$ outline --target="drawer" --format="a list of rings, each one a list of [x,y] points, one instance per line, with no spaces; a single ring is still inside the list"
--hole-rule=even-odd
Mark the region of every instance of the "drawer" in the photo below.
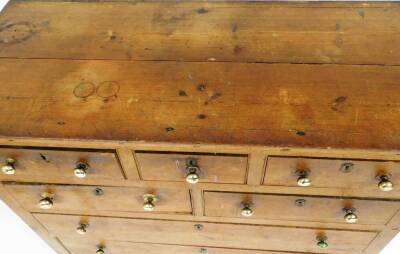
[[[35,218],[52,234],[58,236],[88,239],[98,241],[104,240],[109,241],[120,241],[149,243],[170,244],[190,246],[204,246],[239,249],[281,251],[291,251],[321,253],[336,253],[351,254],[361,253],[376,236],[376,232],[337,230],[324,230],[309,228],[302,228],[271,226],[249,225],[209,223],[203,223],[183,221],[151,220],[104,217],[94,217],[84,218],[89,225],[87,233],[83,236],[77,234],[76,228],[82,221],[81,216],[48,214],[34,214]],[[320,245],[327,242],[328,248],[320,248]],[[326,241],[321,242],[324,237]]]
[[[121,242],[115,241],[106,241],[101,243],[92,240],[75,238],[61,238],[62,244],[68,249],[70,254],[82,254],[95,253],[98,249],[102,247],[106,254],[130,254],[134,253],[143,254],[289,254],[286,252],[262,251],[229,249],[223,248],[215,248],[203,246],[192,246],[172,245],[148,243]]]
[[[217,155],[203,154],[169,153],[137,152],[135,154],[139,166],[140,174],[143,180],[166,181],[184,181],[190,172],[191,166],[198,169],[196,173],[198,176],[200,182],[225,183],[237,183],[242,184],[246,182],[247,164],[247,156],[243,155]]]
[[[5,175],[11,180],[20,176],[26,176],[34,178],[41,177],[59,177],[72,178],[70,177],[80,178],[84,177],[94,179],[100,178],[115,179],[124,179],[123,173],[115,152],[111,151],[88,151],[66,150],[34,149],[10,149],[2,148],[0,151],[0,161],[2,168],[3,175]],[[5,168],[15,167],[15,175],[8,175],[4,174]],[[76,172],[82,172],[83,169],[87,174],[78,174],[79,177],[74,176]],[[10,159],[14,159],[15,163],[6,163]]]
[[[308,196],[285,195],[265,194],[237,193],[223,192],[204,192],[205,206],[205,215],[213,217],[242,217],[258,219],[283,220],[321,222],[344,223],[373,224],[385,225],[397,212],[400,208],[400,201],[385,201],[358,199]]]
[[[268,157],[264,181],[264,185],[291,186],[299,186],[298,180],[303,172],[309,173],[307,177],[311,182],[309,186],[318,187],[351,188],[365,188],[369,189],[384,190],[384,185],[378,185],[383,180],[376,177],[386,175],[390,177],[389,181],[395,185],[400,184],[400,163],[392,161],[349,160],[345,159],[331,159],[309,158],[287,157]]]
[[[65,185],[39,185],[17,184],[4,184],[7,191],[28,211],[44,211],[40,206],[40,200],[47,197],[50,198],[53,204],[51,208],[45,210],[46,212],[80,214],[102,214],[114,212],[121,212],[125,213],[132,212],[148,212],[171,213],[177,213],[188,214],[192,212],[189,191],[168,189],[127,187],[81,186]],[[151,194],[155,196],[156,200],[148,199],[146,203],[144,195]]]

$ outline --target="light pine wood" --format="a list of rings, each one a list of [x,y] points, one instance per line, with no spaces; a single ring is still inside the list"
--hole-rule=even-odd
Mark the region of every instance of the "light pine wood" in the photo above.
[[[109,254],[140,254],[144,253],[149,254],[199,254],[203,253],[212,254],[292,254],[287,252],[263,251],[230,249],[195,246],[167,245],[164,244],[142,243],[111,241],[102,241],[101,244],[104,244],[106,253]],[[94,253],[97,249],[99,242],[86,239],[72,238],[63,238],[62,242],[71,252],[71,254],[83,254]]]
[[[400,115],[396,105],[400,89],[397,85],[400,67],[363,66],[217,63],[139,62],[109,61],[26,60],[1,59],[0,64],[0,106],[4,120],[0,128],[1,135],[9,137],[34,137],[109,140],[145,141],[189,143],[246,144],[277,146],[292,146],[379,149],[397,149],[400,141],[397,134],[400,130],[398,119]],[[29,91],[25,86],[29,82]]]
[[[5,165],[6,159],[11,158],[16,160],[15,166],[16,170],[16,175],[7,176],[3,175],[6,179],[12,180],[15,176],[20,177],[37,177],[35,176],[49,177],[54,176],[67,179],[77,178],[74,174],[74,170],[79,162],[87,163],[89,167],[88,169],[86,178],[78,179],[78,182],[84,183],[86,179],[106,179],[123,180],[124,178],[119,162],[114,151],[91,150],[80,150],[34,149],[26,149],[0,148],[0,160],[1,166]]]
[[[84,237],[96,240],[105,239],[109,241],[132,241],[148,243],[179,244],[201,246],[208,246],[245,249],[287,251],[310,252],[321,252],[316,243],[316,236],[320,234],[325,234],[329,239],[330,244],[329,253],[361,253],[376,236],[375,232],[338,231],[330,230],[307,229],[283,227],[275,227],[228,224],[201,223],[201,230],[196,229],[196,222],[129,219],[100,217],[89,217],[88,220],[90,224],[90,231]],[[34,216],[53,234],[68,237],[78,237],[75,231],[75,224],[80,221],[80,216],[74,216],[43,214],[35,214]]]
[[[247,219],[271,219],[301,221],[333,222],[340,223],[345,223],[343,208],[356,208],[355,214],[359,217],[358,224],[379,224],[383,225],[387,224],[400,209],[400,201],[388,201],[366,200],[353,198],[331,197],[331,198],[311,196],[277,195],[272,195],[245,193],[211,192],[206,191],[204,194],[205,206],[205,215],[213,217],[241,217],[242,204],[252,204],[253,215]],[[303,206],[296,204],[296,202],[303,202]]]
[[[154,202],[155,208],[152,213],[167,213],[188,214],[192,212],[189,191],[153,188],[137,188],[115,187],[93,186],[71,186],[49,185],[24,185],[11,183],[4,185],[11,195],[27,210],[31,212],[38,212],[43,211],[38,206],[38,201],[42,198],[41,193],[50,193],[54,195],[53,203],[53,207],[45,212],[83,214],[91,214],[99,212],[122,212],[127,214],[134,212],[144,212],[143,207],[144,201],[143,194],[153,194],[157,196],[158,200]],[[103,195],[97,195],[95,190],[99,188],[103,191]]]
[[[0,16],[1,29],[0,36],[0,57],[34,58],[94,59],[147,60],[208,61],[261,62],[312,63],[371,64],[396,65],[400,63],[400,36],[398,32],[400,27],[399,8],[398,4],[362,3],[354,3],[350,5],[316,3],[312,4],[258,3],[203,3],[161,2],[145,3],[134,1],[128,2],[88,3],[71,1],[67,3],[47,1],[13,1]]]
[[[245,183],[246,179],[247,165],[247,156],[241,155],[196,154],[157,153],[155,152],[150,153],[136,152],[135,157],[139,166],[140,174],[143,180],[164,181],[186,181],[187,169],[187,159],[194,159],[200,169],[199,175],[200,177],[200,182],[226,183]]]
[[[119,159],[124,170],[124,173],[128,179],[133,180],[139,180],[140,178],[136,163],[134,159],[132,159],[133,155],[133,151],[129,149],[125,148],[121,148],[116,150],[117,151],[118,159]]]
[[[387,174],[391,176],[391,181],[396,185],[400,185],[400,161],[369,161],[367,160],[337,159],[305,158],[287,157],[268,157],[264,181],[264,184],[269,185],[292,186],[297,186],[297,176],[295,172],[299,170],[309,169],[310,173],[309,177],[313,187],[338,187],[340,188],[350,186],[353,188],[361,188],[367,186],[378,189],[379,180],[376,179],[376,175]],[[341,171],[342,163],[352,163],[354,166],[350,172],[345,172]]]

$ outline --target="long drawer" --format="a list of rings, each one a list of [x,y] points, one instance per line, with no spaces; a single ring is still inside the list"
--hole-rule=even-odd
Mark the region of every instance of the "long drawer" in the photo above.
[[[150,152],[136,152],[135,156],[138,163],[140,174],[143,180],[166,181],[185,181],[188,174],[188,166],[195,166],[199,169],[197,173],[200,182],[226,183],[245,183],[247,170],[247,156],[245,155],[208,154],[174,153]]]
[[[46,214],[34,214],[35,218],[53,235],[67,237],[79,237],[99,241],[123,241],[149,243],[171,244],[191,246],[202,246],[258,250],[289,251],[325,253],[361,253],[376,236],[376,232],[366,232],[339,230],[324,230],[308,228],[300,228],[269,226],[229,224],[202,223],[183,221],[175,221],[102,217],[95,217],[85,218],[85,223],[89,223],[88,232],[84,235],[79,235],[76,231],[77,226],[82,220],[81,216]],[[321,249],[321,240],[326,244],[323,244]]]
[[[392,161],[381,161],[341,159],[312,158],[292,157],[277,157],[273,156],[268,158],[263,184],[265,185],[288,186],[298,186],[302,184],[297,181],[302,173],[306,173],[307,177],[310,181],[307,185],[315,187],[354,188],[352,189],[363,188],[380,190],[388,190],[386,185],[383,184],[379,185],[382,176],[388,176],[390,182],[395,186],[400,184],[400,162]]]
[[[86,179],[111,179],[120,180],[125,178],[115,152],[106,150],[68,150],[46,149],[21,149],[0,148],[0,158],[2,178],[8,180],[12,180],[22,176],[33,178],[62,177],[60,178],[79,178],[83,181]],[[85,174],[76,174],[77,168],[85,171]]]
[[[287,220],[300,221],[324,222],[347,223],[372,224],[377,224],[384,225],[395,215],[400,208],[400,201],[388,201],[346,198],[287,195],[267,194],[216,192],[206,191],[204,194],[205,204],[205,215],[217,217],[245,217],[257,219]]]
[[[99,249],[103,249],[106,254],[182,254],[289,254],[286,252],[264,251],[246,250],[219,248],[196,246],[169,245],[165,244],[143,243],[111,241],[104,241],[100,242],[86,239],[74,238],[61,238],[61,241],[71,254],[83,254],[94,253]]]
[[[40,201],[49,196],[53,204],[51,208],[46,209],[46,212],[51,212],[81,214],[96,214],[110,212],[148,212],[171,213],[179,213],[188,214],[192,212],[189,190],[181,190],[154,188],[116,187],[92,186],[54,185],[40,185],[18,184],[9,183],[4,185],[10,194],[28,211],[43,211],[40,207]],[[148,199],[154,195],[154,201]],[[153,204],[153,210],[148,208]]]

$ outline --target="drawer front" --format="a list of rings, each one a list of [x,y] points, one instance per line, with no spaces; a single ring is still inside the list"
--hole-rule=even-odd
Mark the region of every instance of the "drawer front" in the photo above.
[[[185,181],[186,177],[189,172],[188,167],[188,160],[193,159],[199,168],[199,181],[202,182],[225,183],[245,183],[247,167],[247,156],[239,155],[210,155],[188,154],[156,153],[137,152],[135,153],[138,163],[141,176],[143,180],[168,181]]]
[[[98,178],[115,179],[125,179],[119,162],[114,152],[102,151],[95,152],[91,151],[47,150],[31,149],[0,149],[0,163],[2,163],[2,167],[6,165],[6,160],[11,159],[15,160],[14,166],[15,168],[15,175],[4,175],[11,180],[20,176],[39,177],[56,177],[79,178],[75,176],[75,169],[80,165],[86,165],[86,176],[84,179],[92,178],[96,179]]]
[[[267,162],[266,171],[264,179],[264,185],[293,186],[298,186],[297,181],[299,177],[298,172],[309,171],[308,179],[310,179],[312,187],[356,188],[379,189],[378,185],[380,181],[377,178],[378,175],[391,175],[390,179],[395,185],[400,184],[400,162],[384,161],[346,160],[338,159],[299,158],[295,157],[269,157]]]
[[[216,192],[204,192],[205,204],[205,215],[213,217],[239,217],[259,219],[284,220],[319,222],[348,223],[369,224],[377,224],[384,225],[395,215],[400,208],[400,201],[381,201],[358,199],[301,196],[289,195],[260,194],[242,193]]]
[[[66,248],[73,254],[82,254],[95,253],[99,248],[99,244],[105,250],[106,254],[130,254],[134,253],[143,254],[289,254],[286,252],[263,251],[245,250],[240,250],[221,248],[216,248],[197,246],[168,245],[164,244],[144,243],[125,242],[109,241],[102,242],[103,246],[98,242],[86,239],[83,240],[78,238],[61,238],[61,241]]]
[[[249,225],[205,223],[175,221],[134,219],[103,217],[84,218],[90,226],[83,238],[98,241],[105,239],[109,241],[127,241],[147,243],[173,244],[191,246],[208,246],[225,248],[282,251],[291,251],[321,253],[361,253],[376,236],[376,232],[341,231],[296,228]],[[83,219],[79,216],[47,214],[34,214],[37,220],[52,234],[65,237],[80,237],[76,232],[76,226]],[[321,248],[317,245],[318,241],[317,237],[324,235],[329,248]]]
[[[14,184],[4,184],[7,190],[27,211],[43,211],[38,204],[46,194],[52,198],[53,206],[45,212],[83,214],[102,214],[112,212],[122,212],[126,213],[133,212],[176,213],[181,213],[188,214],[192,212],[189,191],[168,189],[147,188],[125,187],[107,187],[60,185],[36,185]],[[156,201],[149,200],[153,206],[153,210],[144,210],[144,203],[148,204],[144,198],[144,194],[155,194]]]

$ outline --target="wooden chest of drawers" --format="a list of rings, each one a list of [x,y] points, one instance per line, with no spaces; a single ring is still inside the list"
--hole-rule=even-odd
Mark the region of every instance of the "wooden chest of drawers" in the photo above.
[[[400,5],[396,3],[307,2],[283,3],[260,1],[127,1],[12,0],[0,16],[0,197],[60,254],[324,254],[377,254],[400,230],[400,85]]]

